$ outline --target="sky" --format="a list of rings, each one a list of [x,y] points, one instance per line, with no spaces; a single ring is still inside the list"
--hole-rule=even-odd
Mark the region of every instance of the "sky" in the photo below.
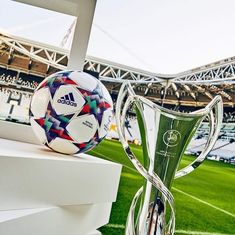
[[[228,57],[235,56],[235,33],[234,29],[235,17],[234,11],[235,7],[235,0],[117,0],[97,0],[96,8],[87,54],[93,56],[130,66],[149,71],[168,74],[177,73],[220,60]],[[1,16],[0,29],[15,35],[56,46],[60,46],[61,41],[74,20],[74,17],[46,10],[7,0],[1,0],[0,14]],[[69,41],[65,46],[69,49]]]

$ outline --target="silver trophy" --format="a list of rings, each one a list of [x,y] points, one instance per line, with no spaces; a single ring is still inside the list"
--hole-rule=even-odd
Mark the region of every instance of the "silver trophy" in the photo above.
[[[204,160],[213,147],[218,137],[222,123],[223,111],[222,98],[218,95],[203,109],[189,113],[183,113],[170,110],[155,104],[142,96],[136,95],[130,83],[124,83],[119,92],[116,107],[116,119],[120,140],[127,155],[141,175],[145,178],[144,184],[137,192],[133,199],[126,222],[126,235],[170,235],[174,234],[175,228],[175,218],[174,199],[170,191],[172,183],[174,178],[182,177],[196,169]],[[203,150],[197,158],[189,165],[181,170],[177,171],[181,158],[200,124],[206,117],[209,122],[210,128],[207,141]],[[127,112],[130,107],[134,107],[136,112],[137,119],[141,137],[143,154],[143,161],[138,160],[132,151],[125,136],[125,120]],[[170,211],[168,220],[166,217],[166,205],[169,204]]]

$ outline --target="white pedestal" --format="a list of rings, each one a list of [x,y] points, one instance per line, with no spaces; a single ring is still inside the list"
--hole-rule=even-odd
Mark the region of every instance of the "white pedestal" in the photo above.
[[[94,231],[108,222],[112,204],[116,199],[121,169],[121,165],[110,162],[85,154],[75,156],[71,156],[55,153],[42,146],[1,139],[0,140],[0,234],[9,235],[76,235],[95,234]]]
[[[8,139],[13,140],[30,143],[35,144],[40,144],[40,142],[35,135],[30,125],[21,124],[9,121],[0,120],[0,138]]]
[[[102,204],[84,205],[75,206],[55,207],[44,208],[34,209],[16,210],[4,211],[0,211],[0,234],[5,235],[53,235],[74,235],[97,234],[98,232],[95,233],[94,230],[109,222],[109,214],[111,207],[111,203],[100,203]]]

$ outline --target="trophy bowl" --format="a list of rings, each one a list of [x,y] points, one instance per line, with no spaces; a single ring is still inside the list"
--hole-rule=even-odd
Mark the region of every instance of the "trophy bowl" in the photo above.
[[[142,187],[138,190],[133,199],[127,218],[125,235],[170,235],[174,234],[175,228],[175,217],[174,198],[170,191],[174,179],[187,175],[198,167],[204,160],[213,147],[218,137],[221,128],[223,115],[223,106],[221,96],[216,96],[205,108],[189,113],[182,113],[165,108],[154,103],[142,96],[136,95],[130,83],[126,82],[121,86],[116,105],[116,118],[119,137],[126,154],[138,171],[145,179]],[[206,118],[208,119],[210,128],[208,138],[204,148],[198,157],[189,165],[177,171],[180,162],[183,154],[200,124]],[[125,136],[125,119],[130,106],[134,107],[140,132],[143,154],[143,164],[138,160],[132,151]],[[167,219],[166,212],[167,204],[170,206],[169,219]]]

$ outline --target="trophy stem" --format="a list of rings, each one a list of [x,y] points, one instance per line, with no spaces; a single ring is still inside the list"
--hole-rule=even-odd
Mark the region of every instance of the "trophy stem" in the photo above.
[[[164,198],[159,191],[156,191],[156,188],[152,186],[151,182],[146,182],[146,186],[143,189],[142,198],[142,202],[144,202],[140,205],[138,222],[139,226],[138,227],[138,233],[136,234],[145,235],[165,235],[166,222],[165,219],[165,203],[166,203]]]
[[[148,233],[149,235],[152,234],[160,235],[165,234],[165,228],[164,230],[165,220],[165,207],[163,203],[159,197],[158,196],[152,205],[152,209],[150,203],[150,209],[149,211],[150,213],[149,218],[150,216],[149,226],[147,223],[148,227]]]
[[[148,204],[147,202],[149,201],[146,197],[149,194],[145,191],[144,193],[144,187],[141,187],[137,192],[134,198],[133,199],[129,212],[126,225],[126,229],[125,234],[128,235],[167,235],[166,227],[165,214],[165,201],[164,199],[157,196],[154,201]],[[145,196],[143,199],[142,197],[142,203],[144,199],[145,200],[143,204],[140,203],[139,214],[135,217],[135,215],[137,211],[136,207],[137,203],[140,199],[140,195]]]

